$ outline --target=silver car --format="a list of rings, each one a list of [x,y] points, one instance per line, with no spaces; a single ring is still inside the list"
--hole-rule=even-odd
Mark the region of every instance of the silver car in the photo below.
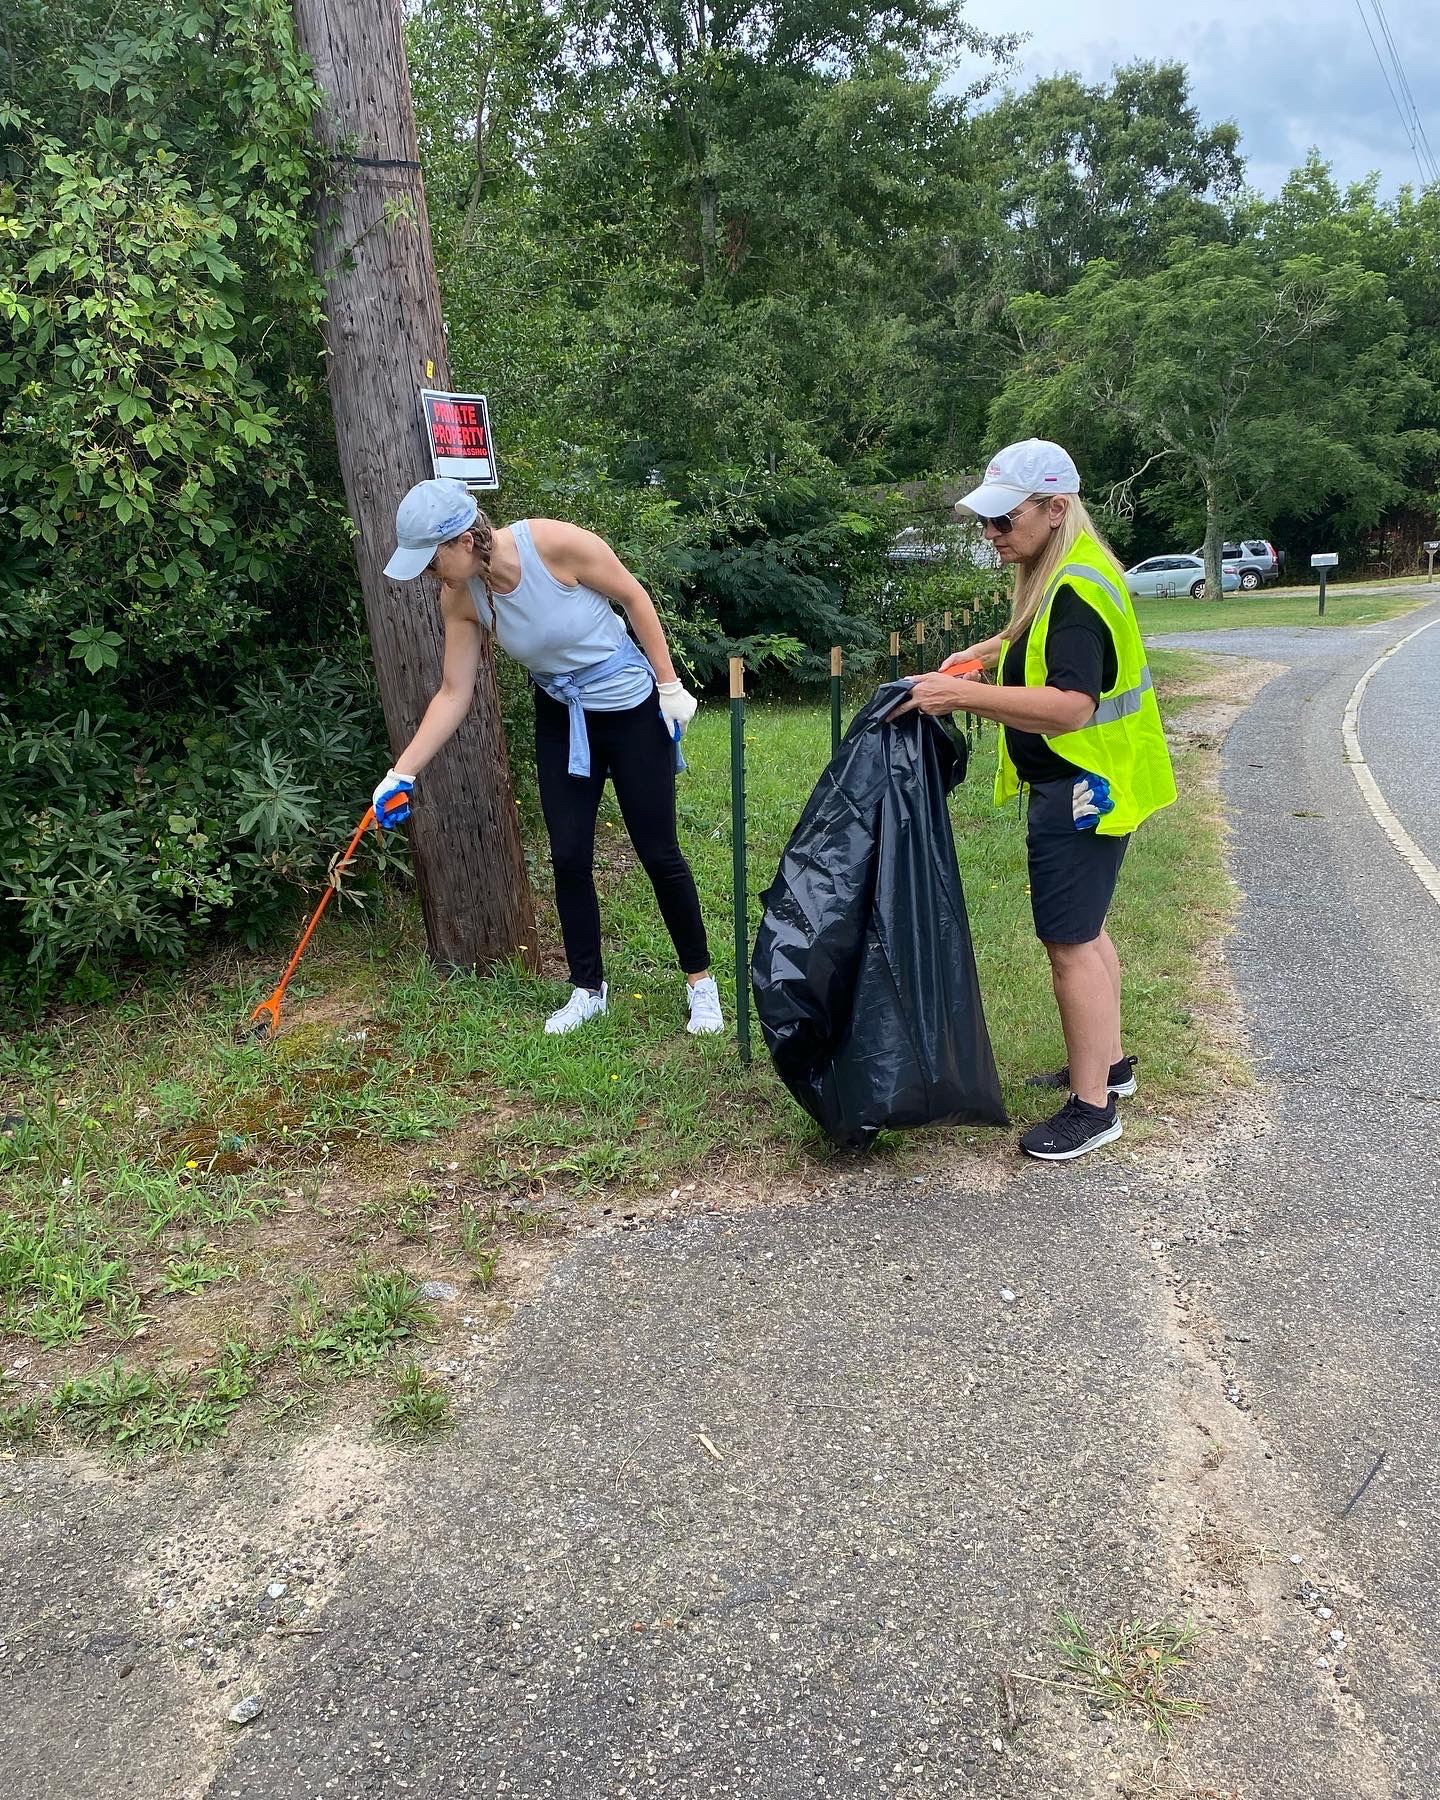
[[[1267,540],[1252,539],[1224,543],[1221,554],[1222,564],[1235,564],[1242,590],[1253,591],[1266,584],[1278,581],[1281,575],[1281,559],[1274,546]],[[1203,549],[1196,548],[1195,556],[1203,558]]]
[[[1185,595],[1198,599],[1205,593],[1206,576],[1203,558],[1194,555],[1176,554],[1148,558],[1125,572],[1126,587],[1133,597],[1174,597]],[[1225,593],[1236,592],[1242,586],[1241,575],[1236,568],[1225,564],[1222,568],[1222,588]]]

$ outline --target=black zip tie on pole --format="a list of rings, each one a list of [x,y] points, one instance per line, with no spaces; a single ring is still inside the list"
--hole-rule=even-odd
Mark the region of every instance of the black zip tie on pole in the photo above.
[[[401,168],[419,171],[422,167],[421,162],[411,159],[382,158],[358,156],[338,152],[332,154],[330,161],[380,168]]]

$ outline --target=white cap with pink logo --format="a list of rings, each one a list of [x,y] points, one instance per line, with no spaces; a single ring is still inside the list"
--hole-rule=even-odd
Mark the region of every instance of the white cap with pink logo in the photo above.
[[[956,511],[984,520],[1009,513],[1035,495],[1080,493],[1080,480],[1074,461],[1064,449],[1051,441],[1034,438],[1004,447],[991,461],[982,484],[956,503]]]

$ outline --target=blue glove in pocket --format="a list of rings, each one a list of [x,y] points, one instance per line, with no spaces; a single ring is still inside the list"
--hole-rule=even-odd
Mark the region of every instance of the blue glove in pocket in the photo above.
[[[1094,830],[1100,817],[1112,811],[1115,805],[1108,780],[1095,774],[1083,773],[1074,781],[1072,792],[1072,811],[1075,830]]]

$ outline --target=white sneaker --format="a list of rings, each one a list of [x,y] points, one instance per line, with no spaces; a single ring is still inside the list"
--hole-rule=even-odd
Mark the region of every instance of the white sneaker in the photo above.
[[[575,987],[568,1002],[546,1019],[544,1030],[548,1034],[562,1034],[570,1032],[595,1017],[605,1014],[607,1007],[608,984],[604,983],[597,994],[584,987]]]
[[[724,1025],[717,985],[713,977],[707,977],[700,981],[688,985],[689,1018],[686,1030],[692,1034],[711,1034],[723,1031]]]

